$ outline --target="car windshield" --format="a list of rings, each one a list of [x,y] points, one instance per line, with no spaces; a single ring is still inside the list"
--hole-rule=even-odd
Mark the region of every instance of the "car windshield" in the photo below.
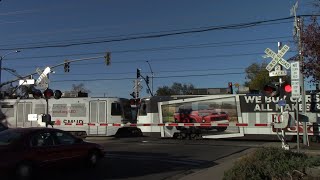
[[[10,144],[21,137],[21,133],[7,130],[5,131],[0,132],[0,145],[6,145]]]

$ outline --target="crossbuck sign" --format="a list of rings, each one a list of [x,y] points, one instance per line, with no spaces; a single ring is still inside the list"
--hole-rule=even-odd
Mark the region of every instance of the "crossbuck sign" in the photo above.
[[[289,63],[284,59],[282,58],[287,51],[289,50],[289,46],[285,45],[284,45],[278,53],[276,53],[270,49],[268,47],[265,51],[265,52],[267,55],[267,56],[272,58],[272,61],[267,65],[266,69],[270,72],[278,63],[284,67],[284,68],[289,69],[290,67],[290,63]]]

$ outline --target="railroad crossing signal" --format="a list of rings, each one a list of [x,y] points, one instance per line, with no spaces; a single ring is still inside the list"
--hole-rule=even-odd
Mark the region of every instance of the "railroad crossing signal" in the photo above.
[[[290,63],[289,63],[284,59],[282,58],[287,51],[289,50],[289,46],[285,45],[284,45],[278,53],[276,53],[270,49],[268,47],[265,51],[265,52],[267,55],[267,56],[272,58],[272,61],[268,64],[266,68],[269,72],[278,64],[282,65],[284,68],[289,69],[290,67]]]
[[[36,70],[39,75],[40,75],[38,79],[36,80],[36,84],[39,88],[43,89],[48,88],[48,85],[50,81],[49,82],[48,75],[51,71],[50,67],[46,67],[44,71],[42,72],[38,67]]]

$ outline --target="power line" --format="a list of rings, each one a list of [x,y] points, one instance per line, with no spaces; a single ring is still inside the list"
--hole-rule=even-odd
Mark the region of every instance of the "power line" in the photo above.
[[[289,17],[281,18],[268,20],[260,21],[245,23],[234,24],[222,26],[213,26],[201,28],[196,28],[193,30],[180,31],[176,32],[175,31],[171,32],[156,34],[144,35],[128,37],[121,37],[113,39],[101,40],[92,41],[80,42],[73,43],[55,44],[51,44],[40,46],[32,46],[26,47],[26,46],[11,48],[1,48],[0,50],[6,50],[21,49],[19,50],[28,49],[32,49],[49,48],[68,47],[72,46],[85,45],[96,44],[101,43],[116,42],[133,40],[142,39],[148,39],[179,35],[206,32],[219,30],[232,29],[239,29],[251,27],[256,25],[265,23],[281,21],[290,19],[294,18],[291,16]]]
[[[127,74],[134,74],[137,72],[119,72],[117,73],[85,73],[67,74],[55,74],[55,76],[70,76],[74,75],[78,76],[85,75],[110,75]],[[184,69],[182,70],[190,72],[205,71],[210,71],[214,70],[217,71],[234,70],[242,70],[246,68],[215,68],[213,69]],[[177,70],[172,70],[158,71],[153,72],[155,73],[164,73],[179,72],[179,69],[175,69]],[[147,73],[152,73],[150,72],[144,72]]]
[[[212,58],[220,58],[233,57],[250,56],[257,55],[261,55],[264,53],[262,52],[256,52],[254,53],[248,53],[230,54],[231,53],[225,54],[215,55],[197,56],[184,57],[168,58],[160,58],[156,59],[152,58],[153,59],[148,61],[155,63],[159,63],[171,61],[185,61],[197,59],[198,61]],[[113,64],[125,64],[130,63],[145,62],[145,59],[137,59],[133,60],[126,60],[113,62]],[[85,63],[80,63],[74,64],[71,66],[84,66],[102,64],[106,64],[103,62],[89,62]],[[37,66],[19,66],[20,69],[22,67],[27,68],[34,68]],[[297,52],[294,50],[290,50],[287,52]]]
[[[33,45],[41,45],[43,46],[48,45],[51,43],[73,43],[77,42],[90,41],[102,39],[107,40],[105,39],[116,38],[121,38],[129,36],[146,35],[150,34],[149,35],[157,33],[166,33],[183,31],[187,31],[200,29],[205,28],[214,27],[216,26],[209,26],[205,27],[193,28],[186,29],[172,30],[162,31],[152,32],[136,33],[124,35],[121,35],[102,37],[84,38],[80,39],[72,39],[60,41],[49,41],[30,43],[11,44],[0,45],[0,47],[16,46]],[[291,21],[282,22],[261,24],[257,24],[256,26],[267,25],[272,25],[286,23],[291,23]]]
[[[291,37],[292,36],[283,36],[279,37],[265,38],[256,39],[242,40],[234,41],[216,42],[212,43],[192,44],[180,46],[170,46],[154,48],[148,48],[125,50],[112,51],[112,53],[125,53],[134,52],[153,51],[172,50],[179,49],[194,48],[215,47],[236,46],[249,45],[256,44],[260,44],[275,43],[270,41],[266,42],[254,42],[256,41],[265,40],[278,39],[276,40],[282,39],[284,40]],[[69,54],[52,55],[46,56],[34,56],[15,58],[9,58],[5,59],[5,61],[9,61],[23,59],[28,59],[49,58],[62,57],[71,56],[90,55],[94,55],[103,54],[106,52],[95,52],[91,53],[87,53]],[[245,42],[253,42],[251,43],[243,43]]]
[[[160,79],[167,78],[176,78],[193,77],[210,76],[214,76],[229,75],[233,75],[246,74],[243,72],[241,73],[222,73],[206,74],[202,74],[186,75],[182,75],[164,76],[154,77],[156,80],[156,78]],[[88,79],[75,79],[65,80],[61,80],[49,81],[52,82],[75,82],[96,81],[101,81],[118,80],[133,80],[136,78],[131,78],[127,77],[129,78],[106,78]]]

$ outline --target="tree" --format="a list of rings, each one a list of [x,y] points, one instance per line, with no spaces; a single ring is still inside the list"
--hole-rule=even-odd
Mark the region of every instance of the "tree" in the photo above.
[[[244,85],[247,87],[249,87],[250,90],[257,90],[259,91],[263,89],[265,85],[271,82],[277,82],[279,81],[279,77],[269,77],[269,73],[266,69],[267,64],[268,63],[264,62],[260,64],[256,63],[251,64],[250,66],[245,69],[246,74],[246,78],[247,80]],[[290,77],[289,76],[286,76],[282,77],[284,81],[290,81]]]
[[[2,87],[2,91],[4,94],[4,96],[11,97],[19,97],[23,99],[27,99],[29,96],[29,94],[31,87],[25,86],[21,85],[23,86],[14,86],[11,84],[7,84]]]
[[[302,62],[302,72],[306,78],[310,78],[310,82],[319,82],[320,80],[320,27],[315,17],[312,17],[312,22],[304,27],[302,32],[301,35],[301,46],[302,54],[304,59]],[[320,1],[316,1],[318,2],[318,9],[320,6]]]
[[[160,96],[177,95],[184,95],[191,94],[193,89],[195,89],[194,85],[190,84],[183,84],[175,82],[174,82],[172,86],[171,87],[167,86],[159,87],[157,91],[156,90],[156,95]]]
[[[72,84],[72,87],[71,92],[75,92],[76,93],[80,92],[84,93],[88,93],[92,92],[88,89],[84,87],[86,86],[82,83],[78,84]]]

